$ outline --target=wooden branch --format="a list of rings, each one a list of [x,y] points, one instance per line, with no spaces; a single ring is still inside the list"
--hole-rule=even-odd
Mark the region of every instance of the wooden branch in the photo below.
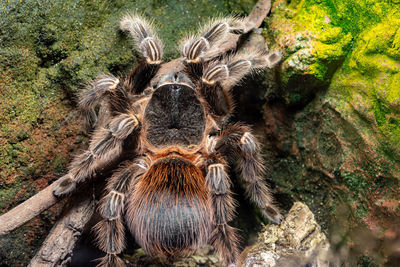
[[[253,8],[250,14],[246,18],[247,22],[249,22],[249,25],[253,24],[253,26],[252,27],[247,29],[247,32],[255,28],[259,28],[266,17],[269,13],[271,9],[272,3],[271,5],[271,0],[264,0],[262,1],[258,1],[254,7]]]
[[[11,210],[4,214],[0,216],[0,236],[7,234],[16,228],[22,225],[26,222],[38,215],[52,206],[57,203],[61,199],[57,199],[53,194],[54,183],[50,185],[35,195]]]
[[[52,192],[55,185],[53,182],[53,184],[44,189],[34,196],[8,212],[0,216],[0,236],[5,235],[41,213],[49,208],[62,199],[58,198],[55,198]],[[259,28],[271,8],[271,0],[262,0],[257,2],[251,13],[245,19],[245,25],[248,25],[244,32],[248,32],[254,28]],[[183,58],[179,58],[170,62],[163,64],[160,70],[156,76],[152,81],[153,85],[160,79],[160,77],[168,73],[181,71],[183,67],[181,63]],[[217,55],[226,52],[235,48],[240,35],[231,34],[231,36],[227,41],[216,48],[211,55]]]
[[[40,267],[61,266],[65,266],[71,259],[73,249],[85,226],[93,215],[95,208],[95,202],[92,196],[87,194],[82,194],[75,199],[73,205],[59,220],[53,227],[40,249],[30,263],[28,267]]]

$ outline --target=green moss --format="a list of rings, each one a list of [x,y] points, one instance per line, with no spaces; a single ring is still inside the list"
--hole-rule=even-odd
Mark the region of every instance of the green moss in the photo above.
[[[336,75],[332,84],[331,92],[337,90],[347,98],[338,101],[344,101],[352,104],[362,114],[367,118],[373,116],[375,122],[379,130],[381,148],[384,153],[395,154],[391,156],[400,155],[400,113],[396,106],[400,107],[400,63],[397,49],[398,45],[398,33],[400,29],[400,19],[396,18],[389,14],[382,22],[367,29],[359,34],[359,38],[355,45],[352,53],[344,65],[342,70]],[[359,106],[360,98],[362,98],[363,107]],[[391,152],[386,151],[388,146],[392,147]]]
[[[400,106],[400,72],[391,77],[391,81],[390,84],[387,89],[386,94],[386,98],[388,102],[393,103],[399,106]]]
[[[67,164],[65,159],[62,155],[58,155],[60,156],[57,156],[53,163],[54,169],[56,174],[59,175],[60,175],[65,172],[66,164]]]
[[[357,262],[357,266],[364,267],[378,267],[379,265],[375,263],[373,259],[372,258],[367,256],[362,256],[364,257],[360,257]]]
[[[286,100],[290,105],[304,105],[317,91],[327,87],[334,72],[339,67],[350,50],[353,37],[351,33],[345,31],[333,20],[337,18],[331,14],[330,1],[291,1],[288,6],[281,4],[273,15],[270,31],[271,35],[270,38],[275,40],[278,44],[279,49],[285,48],[286,58],[282,65],[283,71],[281,77],[282,84],[287,93]]]
[[[374,0],[360,0],[356,1],[338,0],[308,0],[303,2],[302,9],[307,11],[316,7],[323,7],[324,11],[335,26],[341,27],[346,34],[350,33],[354,36],[356,36],[367,27],[373,24],[381,21],[381,18],[391,11],[390,1]]]
[[[344,238],[355,243],[352,253],[357,257],[366,253],[361,243],[354,240],[352,231],[363,224],[377,235],[382,235],[386,229],[399,226],[391,220],[397,211],[386,209],[375,203],[377,198],[397,202],[399,197],[400,157],[400,66],[399,52],[400,48],[400,6],[398,1],[370,0],[309,0],[279,1],[275,2],[275,11],[269,21],[269,30],[266,34],[274,49],[284,49],[285,58],[280,70],[282,88],[273,92],[295,108],[294,116],[289,109],[281,109],[282,114],[292,114],[281,121],[289,121],[287,129],[279,122],[272,122],[281,114],[271,107],[265,115],[272,133],[278,154],[273,165],[272,176],[282,197],[306,201],[323,227],[343,227],[347,232]],[[382,262],[381,252],[374,251],[370,259],[374,262]]]
[[[396,49],[397,45],[397,33],[400,28],[400,19],[388,17],[385,21],[373,27],[368,29],[361,34],[360,38],[355,47],[355,50],[349,63],[349,67],[356,68],[369,76],[375,75],[379,72],[398,73],[400,70],[400,62],[398,62],[400,54],[399,55]]]
[[[21,189],[21,184],[19,183],[15,183],[13,186],[6,189],[4,189],[0,190],[0,200],[1,198],[0,205],[0,210],[3,210],[8,207],[10,200],[14,198],[16,195]]]
[[[350,50],[355,49],[347,59],[349,66],[369,75],[385,72],[392,74],[398,73],[400,65],[399,60],[400,39],[399,22],[400,7],[392,1],[367,0],[353,1],[335,0],[303,0],[301,1],[290,1],[288,5],[280,1],[273,15],[270,31],[270,38],[274,39],[280,48],[285,48],[286,56],[283,66],[282,84],[287,92],[286,101],[291,104],[307,103],[307,99],[319,88],[326,88],[334,72],[342,64]],[[394,77],[394,81],[389,81],[378,89],[385,94],[384,98],[390,101],[398,102],[398,78]],[[299,92],[304,92],[304,97],[299,96]]]

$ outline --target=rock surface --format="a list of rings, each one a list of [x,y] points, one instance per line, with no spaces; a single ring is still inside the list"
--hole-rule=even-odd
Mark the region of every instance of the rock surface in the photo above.
[[[330,246],[327,238],[316,221],[314,215],[304,203],[296,201],[280,225],[269,225],[265,226],[260,234],[257,243],[245,249],[241,256],[237,267],[267,267],[284,266],[301,267],[305,266],[312,267],[322,267],[335,266],[333,262],[329,262],[328,256],[330,251]]]
[[[276,86],[270,86],[266,93],[267,103],[264,108],[265,132],[267,139],[267,150],[272,168],[271,174],[281,203],[286,202],[287,209],[293,201],[304,201],[315,214],[323,229],[328,232],[334,246],[349,248],[349,261],[353,264],[391,264],[400,256],[385,249],[385,244],[398,242],[400,235],[400,221],[398,215],[400,211],[400,86],[399,22],[400,14],[400,3],[396,1],[362,0],[353,1],[339,0],[329,0],[283,1],[274,1],[272,16],[267,19],[265,34],[273,48],[282,49],[285,57],[278,74]]]

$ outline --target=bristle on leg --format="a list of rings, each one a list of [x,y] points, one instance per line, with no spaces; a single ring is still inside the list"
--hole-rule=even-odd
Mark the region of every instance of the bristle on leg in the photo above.
[[[136,14],[128,14],[121,20],[119,26],[121,30],[129,32],[131,36],[134,40],[134,42],[137,47],[146,59],[149,64],[160,64],[162,60],[163,52],[163,47],[162,43],[154,31],[151,23]]]
[[[181,53],[187,62],[191,63],[195,63],[200,62],[202,58],[206,57],[208,51],[212,51],[212,48],[225,41],[229,33],[232,32],[240,31],[241,20],[234,18],[226,18],[222,19],[219,19],[206,24],[197,36],[192,36],[187,38],[182,42],[181,49]]]
[[[126,161],[121,167],[110,179],[107,184],[105,197],[101,198],[99,212],[103,219],[95,225],[94,229],[97,247],[108,254],[105,257],[101,258],[99,266],[124,266],[124,264],[117,254],[121,253],[125,247],[125,237],[123,219],[123,215],[125,206],[125,193],[129,192],[145,171],[146,167],[142,165],[143,160],[140,159],[135,162]]]
[[[250,131],[249,127],[239,124],[233,124],[222,130],[217,139],[215,147],[215,151],[232,161],[238,161],[238,165],[247,195],[260,209],[263,215],[269,219],[274,223],[279,224],[282,220],[283,216],[281,215],[279,210],[274,204],[274,200],[270,191],[263,177],[265,176],[266,170],[266,166],[262,158],[260,146],[256,138]]]
[[[238,245],[238,236],[235,229],[227,224],[234,218],[234,213],[235,203],[230,190],[231,182],[229,177],[225,169],[225,163],[221,160],[217,160],[218,163],[210,164],[207,169],[206,182],[211,193],[214,213],[214,229],[210,238],[210,242],[215,248],[218,255],[226,266],[236,262],[239,254]]]
[[[114,254],[107,254],[107,255],[97,260],[100,262],[97,265],[97,267],[125,267],[126,265],[124,261],[116,255]]]
[[[245,76],[254,71],[261,69],[267,68],[271,68],[277,65],[280,61],[282,57],[281,53],[277,52],[266,54],[260,51],[247,51],[230,56],[220,61],[207,65],[204,70],[202,80],[209,84],[213,84],[217,82],[221,82],[227,90],[239,82]]]

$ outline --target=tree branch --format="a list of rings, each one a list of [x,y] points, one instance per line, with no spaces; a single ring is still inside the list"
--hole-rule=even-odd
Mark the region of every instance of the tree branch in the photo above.
[[[11,210],[4,214],[0,216],[0,236],[7,234],[16,228],[22,225],[26,222],[38,215],[52,206],[57,203],[61,199],[57,199],[53,194],[53,189],[55,185],[53,183],[35,195]]]
[[[28,267],[40,267],[61,266],[65,266],[70,260],[72,256],[72,251],[85,226],[93,215],[95,208],[95,203],[94,199],[90,194],[84,193],[75,199],[72,206],[59,220],[53,227],[40,249],[30,263]]]

